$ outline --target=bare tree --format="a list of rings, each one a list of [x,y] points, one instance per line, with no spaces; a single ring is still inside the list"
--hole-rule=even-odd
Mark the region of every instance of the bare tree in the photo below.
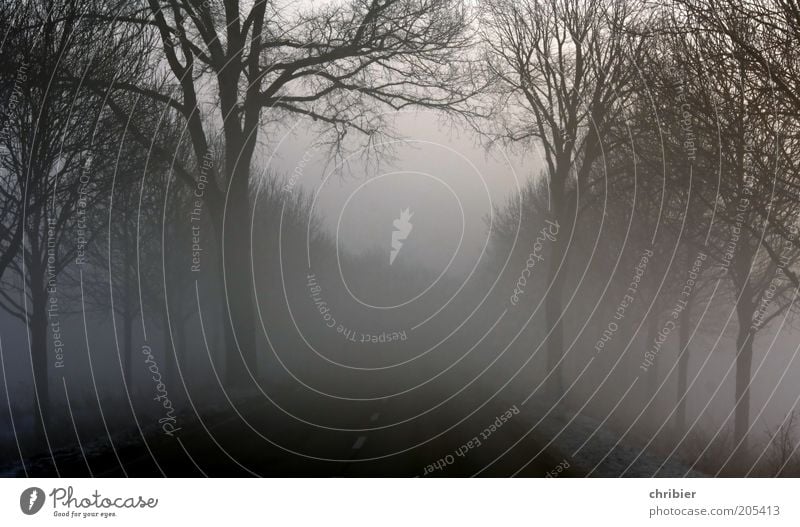
[[[122,375],[127,387],[132,387],[134,347],[134,325],[138,317],[146,317],[147,311],[161,309],[160,246],[161,215],[167,167],[153,163],[147,164],[147,151],[136,142],[127,141],[122,146],[112,174],[107,174],[103,193],[91,209],[91,216],[85,221],[94,233],[92,241],[83,258],[86,268],[92,270],[93,278],[83,282],[86,306],[100,310],[114,310],[122,328]],[[124,130],[118,126],[114,136],[124,137]],[[144,312],[139,308],[140,297],[143,304]]]
[[[78,70],[87,66],[91,56],[88,51],[104,36],[100,28],[80,25],[80,9],[72,3],[47,6],[32,6],[26,13],[25,26],[16,35],[11,56],[23,57],[27,61],[26,82],[16,89],[17,100],[9,109],[2,141],[2,189],[4,208],[15,215],[22,232],[17,253],[11,245],[7,254],[9,273],[3,274],[3,287],[0,291],[0,306],[26,325],[32,367],[37,436],[50,444],[46,433],[50,404],[49,381],[51,368],[64,367],[61,317],[65,312],[65,287],[60,278],[78,263],[90,232],[82,232],[83,213],[91,207],[97,194],[90,184],[107,167],[110,126],[102,117],[98,97],[55,82],[56,72],[64,68]],[[14,228],[4,228],[4,234],[10,234]],[[54,354],[49,353],[51,341]]]
[[[674,0],[678,12],[691,24],[705,32],[713,32],[726,37],[736,46],[740,60],[745,61],[749,68],[760,73],[765,86],[776,95],[775,104],[800,110],[800,55],[796,44],[800,36],[800,4],[795,0]]]
[[[547,342],[548,370],[555,377],[551,385],[556,392],[561,392],[562,383],[560,367],[563,350],[562,296],[566,275],[561,266],[567,251],[570,228],[575,225],[577,208],[577,189],[586,184],[593,165],[612,145],[604,144],[604,134],[624,106],[631,89],[635,69],[630,67],[640,53],[643,40],[628,32],[639,11],[637,2],[595,0],[487,0],[482,3],[483,40],[491,73],[498,80],[499,106],[509,109],[502,122],[499,138],[510,142],[539,143],[544,151],[552,218],[562,224],[562,233],[554,244],[550,268],[551,294],[547,296],[545,308],[549,337]]]
[[[149,97],[172,108],[184,119],[198,165],[209,153],[214,117],[221,118],[222,166],[213,168],[215,185],[206,186],[204,199],[223,250],[223,275],[227,291],[227,382],[240,386],[247,378],[246,367],[255,367],[255,330],[250,265],[247,229],[250,219],[251,163],[260,138],[269,138],[288,117],[307,118],[318,125],[325,141],[337,152],[346,146],[345,139],[358,131],[368,146],[379,146],[381,135],[387,131],[385,108],[397,110],[412,105],[445,109],[466,99],[470,85],[463,80],[473,78],[466,62],[458,57],[468,44],[466,11],[458,0],[355,0],[302,8],[274,2],[149,0],[128,6],[124,19],[155,32],[160,42],[158,53],[151,53],[151,82],[115,83],[114,88]],[[197,175],[185,166],[176,168],[178,176],[191,188],[197,187]],[[203,107],[210,100],[217,113]]]
[[[697,30],[689,17],[676,21],[667,33],[675,36],[673,52],[681,66],[676,74],[665,74],[657,89],[664,108],[663,115],[679,142],[691,145],[692,165],[684,178],[675,180],[675,185],[690,191],[709,219],[709,234],[704,245],[731,286],[737,317],[734,447],[740,455],[746,454],[754,338],[769,321],[792,307],[792,292],[798,283],[794,267],[798,257],[796,235],[797,212],[794,198],[785,190],[794,186],[796,178],[795,120],[770,101],[774,94],[765,84],[766,80],[734,39],[721,32]],[[725,22],[743,32],[757,33],[754,23],[728,13]]]

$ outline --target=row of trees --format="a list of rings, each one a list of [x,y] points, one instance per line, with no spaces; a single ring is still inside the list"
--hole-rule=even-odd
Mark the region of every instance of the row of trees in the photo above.
[[[319,141],[338,156],[355,147],[379,154],[381,137],[389,136],[387,109],[398,110],[411,104],[446,109],[462,104],[474,91],[471,64],[460,57],[469,44],[467,12],[456,2],[354,1],[299,9],[262,0],[248,3],[195,1],[85,2],[2,2],[2,89],[5,105],[2,153],[2,307],[27,328],[35,397],[36,434],[49,448],[48,424],[52,424],[49,386],[54,374],[53,352],[59,353],[62,337],[53,325],[58,317],[93,309],[110,314],[126,396],[132,396],[134,342],[147,339],[147,327],[156,327],[165,340],[163,359],[173,370],[188,344],[181,335],[194,298],[193,277],[222,305],[221,313],[206,313],[206,325],[223,335],[226,385],[239,391],[257,379],[254,265],[263,265],[261,254],[251,254],[251,222],[276,221],[285,208],[291,223],[302,224],[308,204],[295,192],[289,202],[269,171],[252,168],[259,145],[279,137],[288,121],[299,118],[318,123]],[[276,293],[274,253],[268,255],[270,269],[257,268]],[[263,249],[276,252],[273,223],[262,232]],[[261,192],[260,204],[272,208],[254,218],[252,200]],[[194,276],[186,271],[200,254],[203,273]],[[172,386],[185,382],[171,372]],[[186,227],[197,219],[198,233]]]
[[[680,293],[695,254],[702,251],[712,263],[701,276],[728,285],[737,317],[735,420],[736,443],[746,450],[754,338],[770,321],[790,309],[798,280],[794,267],[800,245],[796,235],[798,88],[798,8],[792,1],[676,0],[657,7],[635,0],[482,0],[473,6],[454,0],[353,0],[298,7],[270,1],[145,0],[132,2],[2,2],[3,118],[1,179],[2,308],[27,324],[41,426],[44,421],[50,367],[48,309],[61,285],[82,279],[77,252],[86,250],[105,263],[112,289],[100,287],[93,297],[121,312],[126,357],[131,357],[135,317],[143,317],[141,299],[156,299],[151,309],[161,310],[158,291],[142,292],[137,278],[148,264],[166,268],[169,259],[144,240],[190,237],[178,224],[196,206],[194,196],[200,186],[210,290],[220,297],[219,331],[224,337],[226,383],[231,387],[249,386],[257,375],[256,316],[250,238],[253,194],[264,174],[253,167],[261,148],[277,139],[294,119],[308,119],[334,157],[356,148],[380,156],[383,138],[391,137],[390,112],[413,106],[437,109],[465,118],[485,140],[541,152],[546,200],[545,216],[560,223],[562,232],[552,246],[545,308],[548,390],[555,395],[564,390],[565,305],[586,227],[607,221],[619,236],[608,247],[654,248],[659,279],[647,283],[646,319],[650,342]],[[692,294],[680,320],[678,420],[683,427],[693,319],[701,298]],[[159,284],[182,290],[179,278]],[[169,264],[185,269],[186,255]],[[162,311],[163,325],[170,325],[172,313]],[[161,222],[141,221],[158,214]]]

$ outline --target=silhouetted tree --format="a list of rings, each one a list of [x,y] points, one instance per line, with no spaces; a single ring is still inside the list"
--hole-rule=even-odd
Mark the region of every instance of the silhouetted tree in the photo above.
[[[336,152],[345,147],[349,132],[360,132],[367,145],[377,146],[387,124],[384,108],[399,109],[413,104],[444,109],[464,99],[465,79],[471,78],[458,55],[469,44],[466,35],[467,17],[459,1],[447,0],[357,0],[298,9],[261,0],[246,4],[236,1],[151,1],[132,4],[126,20],[154,30],[160,40],[159,53],[143,50],[151,59],[152,83],[114,83],[116,88],[143,95],[170,106],[183,117],[198,165],[209,152],[212,113],[203,108],[206,92],[201,83],[211,87],[211,98],[221,119],[222,166],[215,166],[204,196],[216,232],[224,248],[222,261],[227,301],[227,379],[230,385],[241,385],[247,378],[246,369],[255,367],[255,331],[252,288],[247,230],[250,220],[251,164],[260,137],[269,137],[287,117],[307,118],[320,125],[326,141]],[[192,189],[197,185],[197,175],[182,166],[176,172]],[[167,67],[172,82],[162,82],[162,65]]]
[[[12,241],[18,235],[13,229],[23,229],[17,253],[11,245],[6,256],[14,275],[4,274],[0,302],[4,310],[26,323],[35,392],[36,434],[50,445],[46,430],[50,415],[49,374],[52,368],[64,367],[61,318],[66,312],[66,288],[60,279],[65,272],[76,269],[92,231],[83,226],[86,211],[92,207],[98,191],[93,185],[108,166],[109,125],[101,116],[99,99],[93,95],[66,86],[55,81],[58,70],[69,69],[76,71],[89,66],[97,42],[106,28],[81,24],[79,9],[73,2],[48,6],[30,4],[25,13],[25,23],[4,52],[25,61],[25,80],[14,87],[15,103],[8,106],[2,141],[2,187],[4,208],[14,214],[14,220],[3,219]],[[54,353],[48,353],[52,340]]]
[[[551,387],[557,393],[562,392],[560,365],[563,352],[563,326],[562,297],[566,276],[564,263],[570,232],[576,221],[577,190],[586,184],[594,163],[614,145],[604,144],[605,133],[624,107],[631,90],[637,60],[643,40],[628,31],[639,13],[639,3],[601,0],[555,0],[539,1],[485,0],[481,5],[481,30],[490,71],[498,82],[499,106],[508,109],[497,133],[501,140],[541,144],[546,165],[552,218],[561,224],[561,232],[554,244],[549,264],[551,289],[546,299],[548,373],[552,375]]]

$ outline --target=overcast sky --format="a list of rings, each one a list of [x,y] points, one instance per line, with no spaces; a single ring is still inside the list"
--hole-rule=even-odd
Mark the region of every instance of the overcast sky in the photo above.
[[[484,218],[488,218],[493,205],[498,205],[517,195],[518,189],[528,177],[537,173],[541,165],[536,151],[524,157],[499,147],[488,154],[471,131],[441,124],[437,114],[428,111],[398,113],[395,129],[401,137],[395,144],[395,159],[385,160],[378,166],[365,162],[358,152],[349,157],[349,169],[335,171],[328,163],[329,153],[321,149],[307,153],[314,140],[307,121],[298,121],[292,134],[278,140],[268,153],[271,167],[289,176],[298,168],[297,184],[316,195],[315,211],[324,218],[324,225],[334,235],[338,232],[340,245],[356,251],[388,248],[394,219],[398,218],[401,210],[408,208],[414,215],[411,221],[414,228],[404,247],[407,257],[439,269],[450,261],[457,251],[452,270],[459,271],[471,269],[486,243],[488,231]]]

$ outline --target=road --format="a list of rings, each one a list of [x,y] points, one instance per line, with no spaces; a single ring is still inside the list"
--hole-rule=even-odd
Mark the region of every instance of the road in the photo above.
[[[547,441],[530,431],[537,418],[524,406],[495,397],[487,400],[485,389],[468,390],[447,401],[453,392],[438,385],[432,390],[417,390],[406,396],[360,401],[345,401],[326,398],[297,387],[279,392],[282,397],[271,396],[282,409],[262,396],[249,397],[236,402],[236,412],[228,404],[195,415],[188,401],[179,419],[180,430],[171,437],[151,426],[143,436],[115,444],[116,454],[108,444],[85,444],[83,448],[56,452],[55,459],[61,476],[145,477],[150,476],[186,477],[289,476],[350,477],[383,476],[418,477],[518,476],[541,477],[557,468],[564,460],[551,448],[543,448]],[[32,476],[55,476],[49,455],[27,462],[28,474]],[[580,476],[573,467],[558,473],[559,477]]]

